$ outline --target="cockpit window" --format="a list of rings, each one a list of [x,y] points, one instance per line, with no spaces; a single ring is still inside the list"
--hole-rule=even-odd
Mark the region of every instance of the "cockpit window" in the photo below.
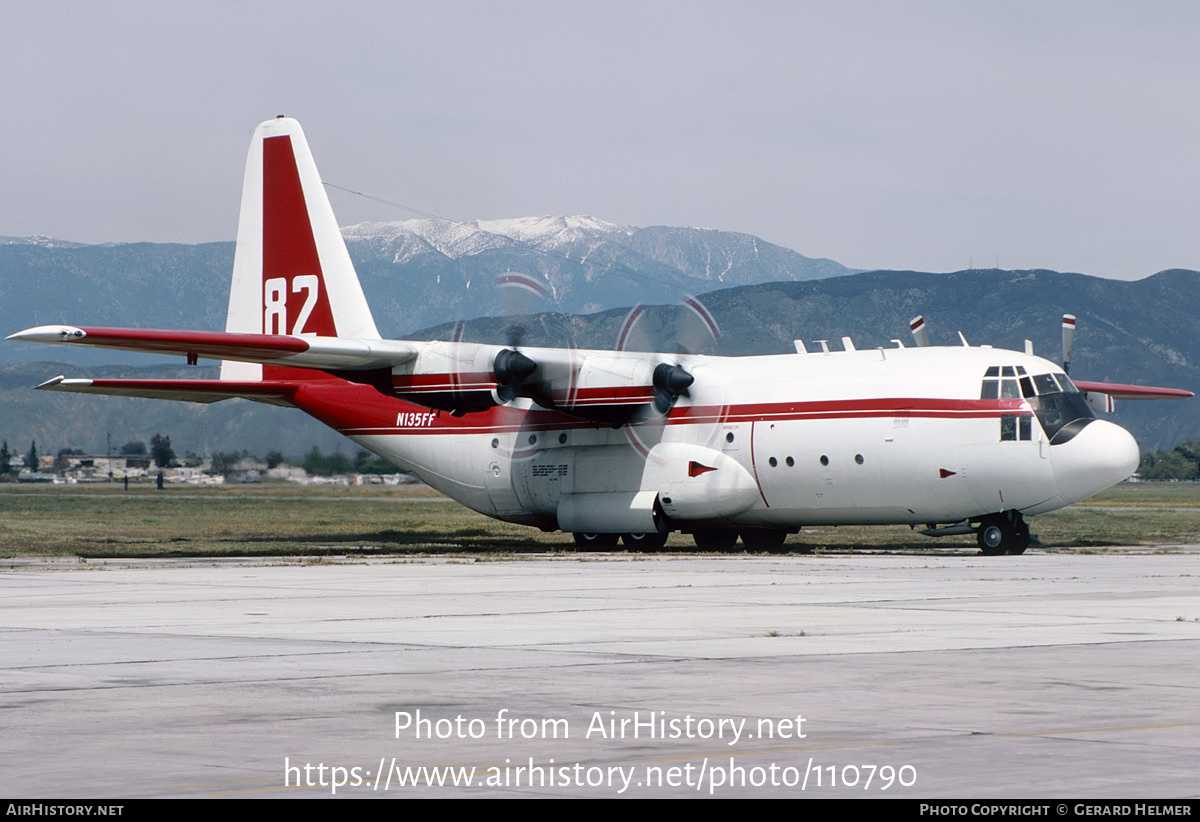
[[[1053,376],[1063,391],[1069,393],[1080,393],[1078,389],[1066,374],[1054,374]]]
[[[994,365],[989,368],[984,375],[983,384],[979,386],[979,400],[1020,400],[1024,387],[1021,383],[1027,378],[1022,377],[1021,382],[1015,378],[1025,373],[1025,368],[1010,365],[1002,366]],[[1031,396],[1033,392],[1032,386],[1024,396]],[[996,379],[996,377],[1006,377],[1009,379]]]
[[[1025,398],[1036,416],[1052,445],[1066,443],[1096,417],[1076,387],[1065,374],[1051,373],[1036,374],[1029,378],[1022,366],[992,366],[987,369],[981,384],[980,399],[996,399]],[[1010,421],[1002,419],[1001,439],[1025,439],[1024,430],[1017,430],[1017,417]]]
[[[1061,389],[1052,374],[1040,374],[1033,377],[1038,394],[1046,394],[1059,392]]]

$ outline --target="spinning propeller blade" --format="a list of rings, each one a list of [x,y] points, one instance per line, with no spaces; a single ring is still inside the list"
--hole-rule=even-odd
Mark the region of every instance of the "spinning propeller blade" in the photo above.
[[[1064,372],[1069,374],[1070,361],[1075,333],[1076,317],[1070,314],[1064,314],[1062,320],[1062,343],[1063,359],[1062,364]]]
[[[910,320],[910,329],[918,347],[928,347],[930,344],[927,327],[926,327],[923,315],[919,315]]]

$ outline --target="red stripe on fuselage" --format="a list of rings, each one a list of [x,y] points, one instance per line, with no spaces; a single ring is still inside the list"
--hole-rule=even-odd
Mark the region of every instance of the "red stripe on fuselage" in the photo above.
[[[518,431],[560,430],[598,428],[604,425],[541,408],[525,409],[504,405],[458,417],[384,395],[372,387],[331,377],[327,381],[299,385],[294,404],[344,434],[401,434],[446,435],[485,434]],[[949,419],[993,418],[1004,414],[1031,415],[1027,405],[1021,399],[969,400],[905,398],[868,399],[781,403],[754,403],[726,406],[674,407],[666,419],[667,425],[768,421],[796,421],[891,417]]]

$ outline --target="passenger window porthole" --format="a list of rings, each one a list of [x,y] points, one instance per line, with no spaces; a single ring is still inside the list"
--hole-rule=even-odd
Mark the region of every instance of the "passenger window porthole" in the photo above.
[[[769,465],[773,468],[777,466],[777,460],[775,457],[771,457],[768,461]]]
[[[819,461],[822,466],[828,466],[829,460],[826,455],[822,455]]]
[[[789,456],[788,456],[785,461],[788,467],[793,467],[794,465],[794,461],[793,457]]]

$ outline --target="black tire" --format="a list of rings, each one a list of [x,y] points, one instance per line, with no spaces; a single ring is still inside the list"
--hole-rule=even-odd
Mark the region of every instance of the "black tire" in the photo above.
[[[1012,542],[1011,532],[1006,523],[1000,518],[990,518],[981,523],[977,531],[977,541],[981,551],[984,555],[991,556],[1001,555],[1007,553]]]
[[[1028,527],[1022,518],[1018,516],[1015,526],[1012,542],[1008,549],[1008,555],[1019,555],[1023,554],[1030,544],[1031,538]]]
[[[661,550],[665,545],[668,537],[667,533],[650,532],[648,533],[628,533],[621,536],[622,541],[627,549],[645,552],[653,552]]]
[[[776,529],[748,529],[741,532],[741,539],[746,548],[750,550],[765,551],[773,553],[782,552],[787,536],[787,531]]]
[[[584,551],[608,551],[616,548],[620,535],[604,533],[574,533],[573,538],[578,549]]]
[[[731,529],[709,529],[694,532],[692,536],[697,548],[703,551],[728,551],[734,548],[738,539],[738,531]]]

